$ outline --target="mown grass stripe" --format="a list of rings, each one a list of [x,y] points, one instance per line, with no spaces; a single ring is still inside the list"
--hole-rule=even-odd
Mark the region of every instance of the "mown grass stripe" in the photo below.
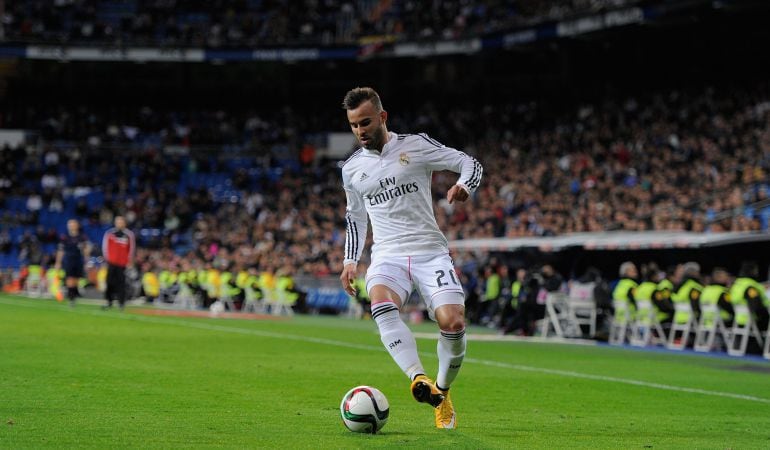
[[[313,343],[367,351],[385,351],[382,347],[314,337],[211,324],[206,322],[186,321],[128,314],[116,314],[107,312],[77,309],[68,309],[72,313],[91,315],[165,325],[173,325],[204,330],[225,332]],[[630,385],[654,389],[728,398],[770,404],[770,399],[749,395],[678,386],[610,376],[590,374],[580,372],[513,364],[470,357],[466,357],[465,362],[520,371],[539,373],[557,376]],[[21,302],[11,302],[0,299],[0,304],[25,307],[47,309],[46,305],[37,305],[33,303]],[[420,352],[421,357],[437,358],[436,354],[428,352]]]

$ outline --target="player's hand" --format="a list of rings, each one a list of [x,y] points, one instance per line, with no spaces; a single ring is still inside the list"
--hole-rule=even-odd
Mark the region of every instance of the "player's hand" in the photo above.
[[[348,264],[344,266],[340,278],[343,288],[345,292],[352,296],[356,296],[356,290],[353,285],[356,275],[356,264]]]
[[[448,190],[447,197],[448,202],[451,204],[455,201],[464,202],[469,198],[469,194],[467,190],[463,187],[457,184],[455,184]]]

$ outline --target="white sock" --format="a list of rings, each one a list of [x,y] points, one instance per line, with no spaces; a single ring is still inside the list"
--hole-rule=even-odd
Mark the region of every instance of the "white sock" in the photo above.
[[[437,387],[443,390],[448,390],[458,373],[465,355],[466,345],[465,330],[463,329],[456,332],[441,331],[437,346],[437,351],[439,362],[439,367],[436,382]]]
[[[424,374],[424,370],[419,358],[415,339],[410,330],[401,319],[399,314],[399,310],[393,302],[381,302],[372,306],[372,317],[378,326],[382,342],[392,357],[401,369],[410,379],[419,374]]]

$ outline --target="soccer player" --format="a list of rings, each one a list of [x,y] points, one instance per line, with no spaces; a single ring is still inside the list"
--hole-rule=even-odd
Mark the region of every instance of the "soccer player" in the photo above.
[[[371,301],[372,316],[378,327],[383,344],[400,368],[411,379],[411,392],[417,401],[427,403],[435,408],[436,426],[440,428],[456,428],[456,416],[449,394],[450,385],[457,376],[466,351],[464,293],[450,257],[446,238],[440,230],[434,217],[431,190],[431,180],[433,171],[449,170],[460,174],[458,182],[447,191],[448,203],[467,200],[478,186],[482,175],[482,167],[478,161],[465,153],[445,146],[424,134],[396,134],[387,130],[388,114],[383,108],[378,94],[371,88],[354,88],[346,94],[343,103],[351,129],[361,146],[342,166],[342,179],[347,199],[346,218],[347,223],[344,266],[340,277],[343,287],[351,296],[355,295],[354,280],[366,237],[368,221],[371,221],[374,243],[371,250],[371,264],[367,271],[366,285]],[[435,384],[425,373],[417,351],[415,338],[400,316],[399,309],[416,289],[441,329],[437,347],[439,367]]]
[[[113,300],[117,298],[121,311],[124,307],[126,298],[126,285],[125,272],[126,268],[133,263],[135,252],[135,238],[133,232],[126,228],[126,219],[122,216],[116,216],[114,220],[114,227],[106,231],[103,237],[102,244],[102,250],[104,258],[108,265],[105,296],[107,303],[104,308],[111,308]]]
[[[55,266],[56,270],[63,269],[65,274],[65,285],[67,289],[67,297],[71,306],[75,306],[75,300],[78,295],[78,285],[79,279],[85,277],[84,264],[84,255],[90,253],[90,243],[85,235],[82,234],[79,222],[75,219],[71,219],[66,222],[67,234],[61,237],[56,256]]]

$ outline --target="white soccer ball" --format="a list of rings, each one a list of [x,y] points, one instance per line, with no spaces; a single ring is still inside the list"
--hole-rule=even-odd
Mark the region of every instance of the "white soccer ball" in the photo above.
[[[343,397],[340,407],[340,411],[343,422],[348,429],[354,432],[374,434],[383,428],[387,422],[389,414],[389,404],[386,398],[382,392],[375,388],[370,386],[358,386],[349,390]]]

